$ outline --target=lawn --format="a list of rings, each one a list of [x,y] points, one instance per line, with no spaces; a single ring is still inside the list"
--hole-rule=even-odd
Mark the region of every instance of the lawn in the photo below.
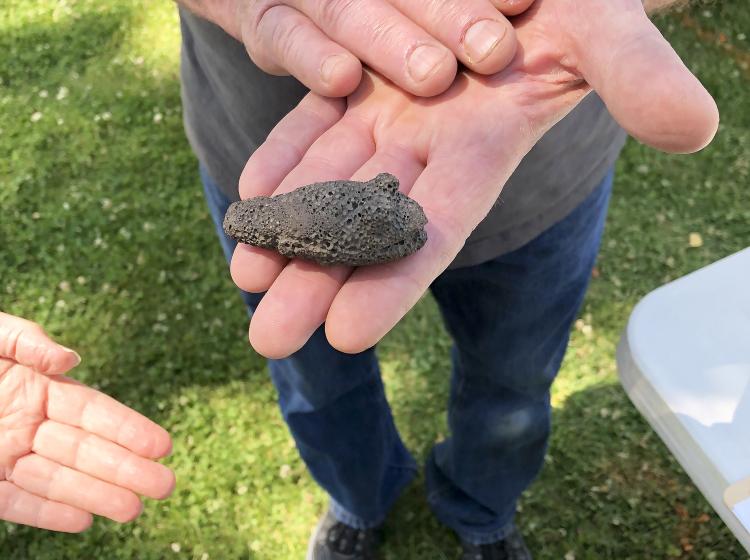
[[[246,344],[246,314],[229,277],[203,201],[196,163],[182,132],[178,75],[179,31],[172,2],[140,0],[4,0],[0,12],[0,309],[38,321],[84,357],[75,375],[155,419],[172,433],[176,448],[166,463],[177,472],[178,488],[164,503],[149,502],[140,520],[124,527],[102,519],[81,536],[54,534],[0,523],[0,559],[169,559],[301,559],[309,532],[326,505],[324,496],[305,472],[278,412],[263,361]],[[554,393],[554,434],[544,474],[522,500],[519,521],[538,559],[743,559],[744,552],[633,407],[617,383],[613,354],[632,306],[652,288],[750,245],[750,11],[745,0],[695,3],[690,10],[660,18],[658,24],[718,100],[723,122],[713,146],[695,156],[666,156],[630,141],[619,164],[613,202],[600,260]],[[395,416],[408,445],[420,458],[444,432],[450,345],[432,300],[427,296],[381,344],[379,351]],[[395,560],[454,560],[455,537],[433,520],[424,503],[421,479],[404,494],[391,517],[384,557]],[[701,243],[689,242],[698,233]]]

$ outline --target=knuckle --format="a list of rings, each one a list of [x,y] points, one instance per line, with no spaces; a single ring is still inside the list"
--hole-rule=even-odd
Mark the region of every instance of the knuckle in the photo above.
[[[19,338],[25,334],[29,334],[35,337],[47,336],[45,331],[41,326],[34,322],[18,317],[11,317],[11,320],[0,322],[0,352],[7,348],[15,348]]]
[[[475,10],[467,7],[464,3],[458,3],[454,1],[446,0],[427,0],[424,6],[424,10],[429,21],[433,22],[431,26],[435,32],[440,33],[440,30],[445,30],[452,35],[460,35],[462,31],[472,20],[476,18]]]
[[[288,18],[276,25],[272,32],[271,40],[275,46],[278,62],[288,62],[299,58],[299,49],[301,45],[297,38],[303,36],[306,28],[304,16]]]
[[[246,49],[252,61],[261,69],[270,73],[278,72],[279,67],[273,53],[273,34],[280,18],[276,18],[276,12],[280,4],[274,1],[252,2],[252,7],[248,11],[247,17],[249,30],[243,34],[243,40]]]
[[[15,360],[17,354],[18,344],[24,331],[19,327],[12,327],[1,331],[0,332],[0,354],[4,357]]]
[[[266,13],[272,8],[282,4],[278,0],[254,0],[256,1],[242,3],[246,5],[240,15],[245,23],[245,29],[254,34],[256,34]]]
[[[36,369],[39,373],[46,374],[51,371],[54,361],[52,354],[52,349],[48,347],[44,347],[44,348],[40,350],[38,358],[35,363],[36,363]]]
[[[300,51],[303,47],[303,42],[299,39],[307,36],[308,22],[306,17],[292,9],[280,4],[273,4],[260,14],[257,31],[246,45],[249,54],[255,64],[268,73],[279,75],[288,74],[291,70],[290,65],[302,57]]]
[[[281,152],[289,154],[295,161],[301,161],[306,150],[299,146],[296,138],[291,131],[289,132],[278,132],[274,135],[267,138],[266,143],[268,148],[275,152]]]
[[[0,481],[5,481],[12,482],[16,464],[12,462],[7,463],[7,464],[0,466]]]
[[[316,14],[315,21],[327,27],[340,28],[344,25],[350,14],[357,10],[361,3],[360,0],[322,0],[316,4]]]
[[[311,7],[311,18],[324,32],[333,37],[337,35],[348,36],[351,41],[355,35],[364,34],[368,44],[375,44],[393,51],[397,48],[393,45],[399,45],[405,50],[419,42],[419,38],[409,31],[409,27],[404,25],[404,16],[396,10],[386,11],[378,11],[376,18],[371,4],[362,0],[321,0]],[[341,43],[345,48],[349,45]]]
[[[417,37],[411,36],[405,31],[400,21],[398,21],[396,16],[386,18],[372,26],[372,41],[380,44],[395,42],[405,45],[407,50],[415,47],[420,41]]]

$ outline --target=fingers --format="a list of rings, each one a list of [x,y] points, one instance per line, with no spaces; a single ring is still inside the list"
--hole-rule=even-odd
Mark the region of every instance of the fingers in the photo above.
[[[311,145],[343,116],[346,106],[345,100],[327,98],[311,93],[304,97],[302,101],[274,127],[267,139],[250,157],[241,175],[239,183],[239,191],[242,199],[258,196],[267,196],[272,194],[286,176],[300,161]]]
[[[398,9],[431,33],[446,46],[451,49],[457,58],[472,70],[485,74],[492,74],[498,72],[507,66],[515,55],[517,43],[512,26],[507,20],[489,0],[442,0],[436,1],[390,0]],[[508,8],[508,2],[499,1],[500,4]]]
[[[102,481],[64,466],[58,464],[37,454],[29,454],[18,460],[8,480],[20,488],[42,498],[69,505],[75,508],[108,518],[118,522],[128,522],[139,516],[142,510],[142,503],[133,492]]]
[[[449,87],[455,76],[457,66],[455,57],[451,51],[385,0],[289,0],[284,3],[305,14],[321,32],[371,67],[383,74],[407,91],[424,96],[436,95]],[[264,0],[250,3],[245,17],[248,21],[246,36],[257,32],[257,24],[262,21],[264,13],[272,9],[275,0]],[[316,70],[321,67],[322,61],[315,65]]]
[[[348,179],[355,170],[373,154],[375,148],[370,129],[367,123],[355,116],[348,116],[320,136],[308,150],[303,159],[284,179],[274,193],[276,195],[292,191],[301,186],[321,181]]]
[[[278,359],[286,357],[300,349],[324,320],[333,297],[350,273],[350,268],[342,266],[323,267],[307,261],[293,260],[280,273],[257,307],[250,324],[249,336],[251,344],[256,351],[267,358]]]
[[[504,15],[516,15],[527,9],[533,0],[334,0],[287,0],[282,4],[272,0],[242,3],[240,33],[251,57],[262,69],[274,74],[290,73],[314,91],[327,96],[346,96],[356,88],[362,73],[361,60],[405,90],[419,96],[432,96],[444,92],[453,81],[457,69],[456,58],[478,73],[491,74],[501,70],[513,59],[516,49],[515,33]]]
[[[583,76],[601,96],[615,119],[632,135],[644,143],[665,151],[684,153],[697,151],[707,145],[716,133],[719,117],[715,102],[698,80],[684,65],[677,54],[647,17],[638,0],[621,0],[617,2],[603,4],[595,25],[583,32],[573,33],[578,64]]]
[[[252,319],[250,330],[251,343],[258,352],[270,358],[280,358],[285,357],[300,349],[314,332],[324,321],[332,301],[351,272],[351,268],[343,266],[323,267],[300,260],[294,260],[281,271],[259,305]],[[423,169],[422,163],[413,152],[390,145],[376,153],[351,177],[355,180],[367,180],[385,170],[400,178],[402,189],[409,189]]]
[[[230,265],[230,274],[234,282],[240,289],[250,293],[261,293],[267,290],[289,260],[275,251],[239,243],[235,248]]]
[[[74,351],[58,344],[51,340],[41,327],[33,322],[0,312],[0,357],[9,359],[43,374],[50,375],[56,375],[63,374],[79,364],[81,360],[79,355]]]
[[[301,186],[318,181],[348,178],[374,151],[372,136],[364,122],[354,116],[340,121],[317,139],[307,151],[303,160],[287,174],[273,194],[279,194],[290,191]],[[234,252],[230,269],[234,282],[244,291],[261,292],[267,290],[284,267],[287,260],[274,252],[243,248]],[[251,324],[251,334],[255,330]],[[268,151],[265,157],[271,157]]]
[[[45,421],[39,427],[35,435],[32,450],[39,455],[65,466],[142,495],[161,500],[171,494],[175,481],[172,471],[163,465],[144,458],[118,445],[83,430],[53,421]]]
[[[7,481],[0,481],[0,519],[10,522],[22,524],[49,530],[76,533],[81,532],[89,528],[92,522],[92,515],[86,511],[64,504],[42,498],[22,489]]]
[[[359,60],[345,49],[330,39],[306,16],[293,8],[283,5],[275,5],[263,10],[256,23],[252,18],[243,18],[243,36],[245,44],[252,59],[259,67],[269,73],[278,75],[291,74],[312,90],[325,96],[346,96],[356,88],[361,78],[362,68]]]
[[[75,427],[115,443],[141,456],[154,459],[164,457],[170,453],[172,446],[169,434],[162,428],[147,418],[110,397],[88,387],[73,382],[63,377],[51,379],[47,395],[47,417],[51,420]]]

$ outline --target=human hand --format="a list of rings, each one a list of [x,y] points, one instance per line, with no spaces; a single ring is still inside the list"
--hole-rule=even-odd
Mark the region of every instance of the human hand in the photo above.
[[[79,363],[80,359],[74,352],[55,343],[34,323],[0,312],[0,519],[57,531],[80,532],[91,526],[92,513],[121,522],[131,521],[141,513],[142,505],[136,493],[159,499],[169,496],[174,486],[174,476],[168,468],[152,460],[163,457],[171,451],[171,441],[166,431],[138,413],[99,392],[62,375]]]
[[[239,244],[232,261],[231,273],[238,287],[255,293],[268,290],[251,320],[250,341],[258,352],[274,359],[295,352],[324,321],[329,343],[343,352],[359,352],[373,345],[395,325],[453,259],[469,235],[497,200],[500,190],[521,159],[550,127],[568,113],[592,88],[599,93],[618,122],[640,141],[669,152],[691,152],[706,146],[719,126],[716,104],[645,15],[638,0],[539,0],[517,21],[518,55],[506,70],[489,78],[466,72],[440,97],[417,100],[376,75],[369,75],[348,102],[309,95],[274,130],[249,161],[239,183],[242,198],[281,193],[314,181],[350,178],[367,179],[384,170],[401,179],[401,189],[422,205],[429,220],[427,244],[415,254],[393,263],[352,270],[344,267],[323,267],[299,260],[288,262],[276,253]]]
[[[510,62],[516,51],[515,33],[505,16],[516,15],[526,10],[533,0],[213,0],[206,1],[178,0],[199,15],[218,24],[245,45],[252,60],[264,71],[277,75],[291,74],[313,91],[325,96],[346,96],[358,86],[362,72],[361,61],[413,94],[424,96],[436,95],[447,89],[455,77],[458,60],[474,71],[484,74],[496,73]]]

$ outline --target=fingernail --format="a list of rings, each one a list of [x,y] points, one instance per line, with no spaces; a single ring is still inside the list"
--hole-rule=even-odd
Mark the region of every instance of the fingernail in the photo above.
[[[418,82],[424,81],[428,76],[435,72],[446,58],[446,51],[441,48],[429,45],[421,45],[414,49],[409,56],[408,63],[408,69],[409,73],[414,80]]]
[[[320,70],[320,74],[323,81],[327,83],[331,83],[331,81],[334,76],[336,67],[346,59],[346,55],[340,54],[335,55],[331,55],[326,58],[321,65]]]
[[[73,367],[74,367],[80,364],[82,360],[81,359],[80,355],[75,351],[69,348],[62,346],[63,350],[74,355],[76,359],[76,362]]]
[[[464,36],[464,48],[470,62],[474,63],[478,63],[488,57],[505,35],[507,27],[498,21],[485,19],[474,23],[466,32]]]

